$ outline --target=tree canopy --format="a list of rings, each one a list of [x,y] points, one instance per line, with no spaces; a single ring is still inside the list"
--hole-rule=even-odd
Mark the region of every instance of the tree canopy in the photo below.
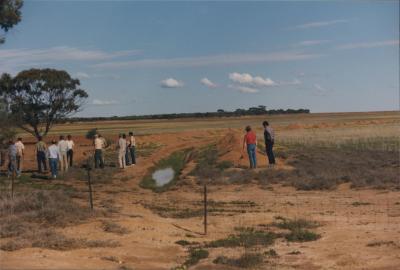
[[[19,127],[37,137],[41,136],[45,136],[54,124],[70,116],[79,111],[88,95],[85,90],[80,88],[80,83],[78,79],[73,79],[66,71],[51,69],[30,69],[19,73],[14,77],[8,74],[3,74],[0,79],[0,97],[7,103],[7,110],[16,118],[16,123]]]
[[[23,1],[21,0],[0,0],[0,29],[1,29],[5,32],[6,32],[15,25],[20,22],[21,18],[21,9],[23,5]],[[0,36],[0,43],[3,43],[6,39],[2,36]]]

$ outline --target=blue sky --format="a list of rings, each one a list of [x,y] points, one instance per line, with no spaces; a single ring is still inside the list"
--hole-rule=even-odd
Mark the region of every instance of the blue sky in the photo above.
[[[80,79],[83,88],[89,92],[89,98],[80,116],[134,115],[160,113],[215,111],[219,108],[229,110],[265,104],[269,109],[288,108],[308,108],[315,112],[399,110],[399,1],[279,2],[198,2],[68,1],[26,1],[23,10],[23,20],[7,34],[5,44],[0,46],[0,72],[15,73],[33,67],[49,67],[67,70],[71,75]]]

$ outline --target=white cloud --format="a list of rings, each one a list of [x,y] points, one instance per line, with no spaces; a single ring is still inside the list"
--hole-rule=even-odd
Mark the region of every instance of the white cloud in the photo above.
[[[260,87],[276,86],[278,84],[269,78],[263,78],[259,76],[253,76],[247,73],[239,73],[235,72],[229,74],[229,78],[234,82],[242,84],[245,84],[253,86]]]
[[[184,83],[173,78],[167,78],[169,79],[162,80],[160,84],[162,88],[178,88],[183,87]]]
[[[92,102],[93,105],[98,105],[102,106],[103,105],[114,105],[119,104],[119,102],[114,100],[106,100],[94,99]]]
[[[348,49],[369,48],[381,47],[390,46],[398,46],[400,43],[400,41],[398,40],[386,40],[384,41],[371,42],[351,43],[342,45],[337,47],[337,49],[343,50]]]
[[[270,62],[293,61],[309,59],[323,56],[320,54],[311,54],[299,52],[287,51],[285,52],[261,53],[237,54],[213,55],[205,56],[172,58],[150,59],[145,59],[129,61],[117,61],[105,62],[92,65],[92,67],[99,68],[107,68],[111,69],[116,68],[160,68],[183,67],[196,67],[205,66],[226,65],[246,63],[259,63]]]
[[[296,78],[291,81],[282,81],[277,84],[279,85],[298,85],[302,84],[302,80],[301,82],[300,80]]]
[[[252,87],[233,85],[229,85],[228,87],[232,89],[238,90],[239,92],[244,93],[249,93],[253,94],[254,93],[258,93],[259,91],[260,90]]]
[[[315,83],[314,86],[315,89],[314,94],[322,96],[325,96],[329,91],[329,90],[319,84]]]
[[[55,62],[74,61],[105,61],[120,57],[136,55],[141,51],[135,50],[127,50],[123,51],[107,52],[100,50],[88,50],[65,46],[60,46],[58,47],[54,47],[42,49],[0,49],[0,72],[18,69],[25,66],[33,66],[48,65]]]
[[[304,40],[306,41],[302,41],[296,44],[298,46],[311,46],[323,44],[330,42],[329,40]]]
[[[216,88],[217,86],[216,84],[211,81],[207,78],[202,78],[200,82],[204,85],[210,88]]]
[[[303,24],[298,25],[291,28],[289,29],[305,29],[312,28],[329,26],[341,23],[346,23],[350,21],[346,19],[336,19],[338,20],[323,21],[319,21],[311,22]]]
[[[78,72],[74,75],[77,77],[81,79],[86,79],[91,77],[86,73],[82,72]]]

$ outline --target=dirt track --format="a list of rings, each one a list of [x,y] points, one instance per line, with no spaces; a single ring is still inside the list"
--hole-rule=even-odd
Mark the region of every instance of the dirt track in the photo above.
[[[318,241],[303,243],[276,242],[273,247],[280,256],[274,260],[275,269],[397,269],[400,264],[400,192],[376,190],[353,190],[344,184],[334,191],[315,191],[299,192],[292,188],[273,184],[270,189],[263,189],[255,183],[247,185],[211,186],[209,199],[220,202],[245,201],[255,202],[255,206],[248,207],[244,213],[212,215],[209,219],[209,232],[207,236],[202,235],[203,226],[201,217],[183,219],[163,218],[144,207],[145,202],[163,202],[179,206],[188,202],[201,200],[202,195],[197,185],[185,185],[164,193],[157,193],[139,188],[138,184],[149,168],[157,161],[174,151],[194,146],[198,147],[221,139],[218,151],[225,151],[220,159],[233,161],[237,167],[247,166],[247,159],[239,159],[241,150],[238,144],[241,140],[241,132],[232,130],[216,131],[184,132],[177,134],[150,135],[139,140],[161,142],[164,146],[147,158],[140,158],[137,166],[128,168],[115,177],[112,184],[95,187],[95,208],[103,200],[112,197],[115,201],[115,206],[120,208],[111,220],[130,229],[130,233],[122,236],[103,232],[100,219],[93,219],[89,222],[60,230],[67,236],[80,237],[91,239],[113,239],[120,243],[120,247],[110,248],[96,248],[61,251],[33,248],[24,249],[12,252],[0,251],[1,269],[117,269],[122,265],[136,269],[169,269],[184,262],[186,255],[185,249],[174,242],[181,240],[204,242],[222,238],[234,232],[234,227],[243,226],[254,226],[271,223],[276,215],[292,218],[302,217],[318,221],[324,225],[316,230],[323,236]],[[211,260],[219,255],[239,255],[244,249],[227,249],[217,248],[211,250],[209,258],[202,261],[192,269],[229,269],[214,265]],[[259,167],[266,168],[266,158],[258,152]],[[291,168],[278,159],[278,168],[283,170]],[[115,256],[120,262],[104,260],[108,256]],[[373,247],[366,246],[374,241],[384,243]],[[357,201],[371,204],[357,206],[352,205]],[[82,147],[77,159],[82,158],[81,154],[86,148]],[[299,255],[289,255],[293,251],[300,251]],[[121,181],[121,177],[129,177],[129,181]],[[27,161],[27,166],[34,166]]]

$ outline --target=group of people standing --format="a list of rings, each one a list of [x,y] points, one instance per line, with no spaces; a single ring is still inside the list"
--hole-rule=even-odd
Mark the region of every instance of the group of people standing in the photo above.
[[[122,170],[128,166],[136,165],[136,156],[135,152],[136,146],[136,141],[133,132],[129,132],[128,136],[125,134],[120,134],[117,142],[116,142],[119,166]],[[96,134],[94,138],[94,142],[93,142],[95,150],[94,155],[94,160],[95,168],[104,168],[104,149],[108,146],[106,141],[100,134]]]
[[[70,166],[73,166],[73,153],[74,143],[71,135],[68,135],[66,140],[64,136],[60,136],[59,141],[53,140],[50,146],[49,146],[43,141],[41,136],[38,137],[38,141],[35,146],[35,151],[37,163],[38,171],[40,173],[46,172],[48,167],[49,167],[53,178],[56,178],[58,173],[58,167],[62,172],[66,172]],[[9,177],[15,173],[16,177],[21,177],[25,153],[25,145],[19,137],[15,143],[11,138],[8,143],[7,156],[9,161],[7,168]]]
[[[7,168],[9,178],[14,172],[17,177],[21,175],[23,164],[24,157],[25,147],[22,141],[22,138],[18,138],[16,142],[13,141],[15,140],[10,140],[9,139],[7,152],[8,162]],[[3,165],[5,159],[3,155],[1,155],[0,158],[0,165]]]
[[[44,173],[47,169],[47,158],[49,165],[51,174],[53,179],[57,178],[59,168],[62,173],[68,172],[69,167],[73,167],[74,147],[75,145],[72,139],[72,135],[68,135],[66,139],[63,135],[60,135],[58,143],[54,138],[49,147],[43,140],[41,136],[38,137],[38,141],[36,144],[35,149],[37,161],[38,171],[40,173]]]
[[[73,166],[74,152],[75,145],[70,134],[66,138],[60,135],[58,143],[54,138],[49,147],[39,135],[38,140],[35,146],[35,151],[37,162],[38,172],[43,173],[48,170],[47,161],[49,165],[52,177],[56,178],[59,170],[64,173],[68,171],[68,168]],[[120,134],[116,144],[117,150],[119,167],[123,169],[129,166],[136,165],[136,156],[135,152],[136,146],[136,141],[132,131],[128,135],[124,134]],[[8,167],[8,176],[16,172],[17,178],[21,175],[23,164],[25,147],[21,137],[16,142],[9,140],[8,155],[9,162]],[[257,159],[256,155],[257,149],[257,136],[250,126],[245,127],[246,134],[243,139],[243,151],[247,148],[248,155],[250,164],[250,168],[257,168]],[[267,121],[262,122],[264,130],[264,138],[266,155],[271,166],[275,165],[275,159],[273,149],[275,138],[274,131]],[[93,141],[94,149],[94,162],[95,168],[104,168],[104,150],[107,146],[107,142],[100,134],[96,134]]]
[[[250,168],[257,168],[257,160],[256,156],[257,148],[257,137],[255,133],[249,125],[245,129],[246,133],[243,140],[243,152],[247,148],[248,155],[250,164]],[[270,166],[274,166],[275,162],[275,157],[273,152],[273,148],[275,139],[274,129],[269,125],[268,121],[264,121],[262,124],[264,129],[264,135],[265,149],[268,160]]]
[[[128,166],[132,166],[136,165],[136,158],[135,154],[136,142],[134,135],[133,137],[133,132],[129,132],[128,138],[125,134],[120,134],[119,137],[117,144],[118,154],[119,167],[122,169],[126,168]]]

